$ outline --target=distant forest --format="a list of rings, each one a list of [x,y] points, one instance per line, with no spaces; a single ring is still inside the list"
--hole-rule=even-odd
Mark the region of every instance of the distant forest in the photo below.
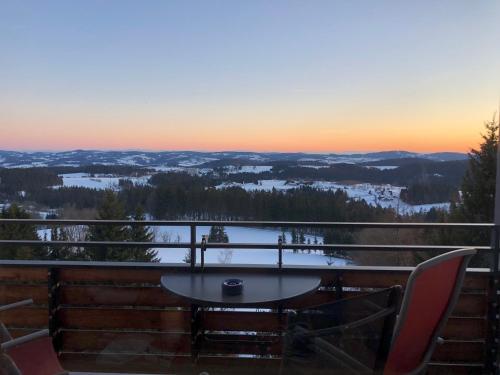
[[[300,199],[300,192],[288,193],[247,193],[238,188],[219,191],[212,188],[218,184],[229,181],[240,182],[256,182],[263,179],[299,180],[310,181],[320,180],[350,183],[364,182],[376,184],[388,184],[408,187],[401,194],[401,199],[410,204],[420,204],[444,202],[455,200],[467,166],[467,160],[439,162],[422,159],[409,158],[405,159],[384,160],[384,164],[398,166],[400,168],[381,170],[353,164],[334,164],[328,167],[316,168],[309,168],[290,162],[270,162],[273,167],[271,171],[258,174],[250,173],[234,173],[229,175],[224,173],[224,167],[212,162],[205,166],[214,168],[214,172],[201,176],[191,176],[184,173],[157,173],[151,179],[152,186],[134,186],[125,179],[121,181],[122,188],[120,194],[128,209],[133,210],[135,205],[139,203],[150,213],[156,217],[207,217],[222,216],[233,217],[274,218],[287,212],[297,205],[293,202]],[[83,172],[91,174],[109,174],[127,176],[140,176],[152,172],[146,169],[132,166],[89,165],[81,167],[57,167],[0,169],[0,201],[10,201],[31,202],[53,208],[58,208],[68,205],[78,208],[95,208],[102,199],[102,191],[78,187],[53,189],[52,186],[61,184],[62,180],[58,174]],[[336,194],[309,190],[307,194],[320,201]],[[266,199],[288,202],[283,207],[275,208],[276,203],[269,203],[269,209],[263,209],[261,205],[267,205]]]
[[[241,188],[215,189],[216,185],[229,181],[240,182],[256,182],[260,179],[305,180],[320,180],[350,183],[363,182],[408,186],[401,194],[401,200],[411,204],[445,202],[455,199],[466,168],[466,161],[437,162],[426,160],[413,160],[399,159],[391,162],[401,164],[399,168],[384,170],[349,164],[335,164],[327,168],[307,168],[284,162],[275,162],[272,171],[259,174],[243,173],[224,174],[223,167],[215,167],[215,171],[202,177],[185,173],[157,173],[152,176],[148,186],[136,186],[126,179],[120,180],[121,189],[118,194],[130,216],[139,205],[155,218],[164,219],[188,218],[203,219],[312,220],[373,220],[389,210],[372,207],[363,202],[351,201],[344,192],[333,192],[316,190],[309,188],[290,190],[286,192],[272,191],[247,192]],[[81,167],[60,167],[0,169],[0,201],[27,203],[55,209],[69,206],[78,209],[95,209],[102,200],[104,191],[80,187],[62,187],[54,190],[53,185],[59,185],[63,182],[59,174],[83,172],[91,174],[109,174],[127,176],[141,176],[151,171],[133,166],[115,166],[92,165]]]

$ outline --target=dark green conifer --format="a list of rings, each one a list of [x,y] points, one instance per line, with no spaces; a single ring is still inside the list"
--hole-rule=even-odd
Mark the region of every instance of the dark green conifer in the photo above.
[[[485,124],[486,130],[486,134],[482,135],[483,141],[478,150],[472,149],[469,155],[469,165],[462,184],[461,191],[462,195],[461,200],[461,204],[457,207],[458,211],[456,214],[468,222],[492,222],[494,213],[495,186],[496,180],[496,168],[498,141],[498,124],[493,120]]]
[[[229,239],[224,227],[225,226],[211,226],[208,238],[208,242],[221,243],[228,243]]]
[[[493,119],[492,121],[485,123],[486,133],[482,135],[483,141],[480,145],[479,149],[472,149],[469,155],[469,163],[468,168],[464,177],[461,189],[461,198],[456,205],[452,205],[450,215],[450,221],[456,222],[489,223],[493,222],[494,218],[495,187],[496,181],[496,168],[498,144],[498,123]],[[475,231],[456,231],[452,233],[444,233],[440,235],[443,242],[454,243],[458,245],[489,245],[491,242],[491,233],[487,230],[479,230]],[[473,266],[486,267],[490,265],[491,257],[484,253],[473,258],[472,262]]]
[[[0,223],[0,239],[7,240],[40,240],[35,226],[30,224],[20,223]],[[44,247],[35,247],[24,246],[8,245],[6,246],[0,246],[0,259],[45,259],[48,250]],[[16,204],[12,204],[7,208],[3,208],[0,214],[0,218],[5,219],[30,219],[30,214]]]
[[[130,259],[128,259],[132,261],[155,262],[159,261],[158,254],[156,250],[148,248],[130,248]],[[130,229],[129,236],[129,240],[133,242],[151,242],[154,238],[154,234],[150,228],[146,226],[137,226],[133,225]],[[138,206],[135,212],[133,219],[135,221],[145,221],[145,216],[142,207]]]
[[[127,227],[122,225],[94,225],[89,227],[88,239],[91,241],[109,241],[120,242],[127,241],[129,237],[129,231]],[[127,220],[124,207],[115,193],[111,190],[107,190],[104,195],[104,198],[98,210],[97,220]],[[90,260],[99,261],[124,261],[128,260],[129,256],[127,248],[111,246],[101,246],[99,247],[86,249],[86,255]]]

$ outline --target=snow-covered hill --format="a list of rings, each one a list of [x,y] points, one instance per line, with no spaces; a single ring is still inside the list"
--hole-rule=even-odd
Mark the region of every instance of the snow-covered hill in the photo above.
[[[266,163],[280,161],[317,163],[322,164],[379,162],[384,160],[412,158],[422,158],[435,161],[464,160],[468,155],[459,153],[443,153],[421,154],[403,151],[389,151],[370,153],[342,154],[271,153],[239,152],[202,152],[186,151],[158,152],[79,150],[59,152],[28,152],[0,151],[0,167],[13,168],[18,168],[52,166],[78,166],[99,164],[104,165],[127,165],[131,166],[164,168],[169,167],[197,167],[219,161],[224,165],[266,165]]]

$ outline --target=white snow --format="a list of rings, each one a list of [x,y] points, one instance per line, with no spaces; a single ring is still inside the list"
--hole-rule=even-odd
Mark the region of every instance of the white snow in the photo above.
[[[178,165],[182,167],[190,167],[199,165],[212,161],[218,160],[217,158],[203,157],[195,157],[179,162]]]
[[[205,263],[257,264],[276,264],[278,260],[278,253],[277,249],[208,249],[205,253]],[[249,228],[247,227],[225,227],[230,243],[277,243],[278,238],[283,233],[276,229]],[[345,265],[349,262],[344,259],[324,256],[321,251],[301,252],[294,252],[290,250],[283,251],[283,263],[291,265]],[[155,241],[176,242],[190,242],[190,227],[154,227]],[[185,257],[190,249],[164,249],[157,249],[162,262],[167,263],[175,263],[184,262]],[[201,235],[208,235],[210,227],[206,226],[201,226],[197,228],[197,241],[201,241]],[[308,239],[312,244],[315,236],[305,235],[306,243]],[[285,235],[287,241],[291,242],[291,234],[288,230]],[[200,249],[196,252],[198,262],[200,258]],[[322,243],[322,237],[317,237],[318,243]]]
[[[330,168],[330,165],[298,165],[299,167],[304,168],[320,169],[325,168]]]
[[[346,156],[330,156],[323,160],[323,161],[329,164],[338,164],[340,163],[351,164],[367,162],[372,162],[377,161],[380,159],[368,157],[364,157],[358,156],[360,157]]]
[[[390,184],[379,185],[367,183],[353,184],[342,184],[334,182],[322,181],[305,182],[301,181],[271,180],[259,180],[257,184],[253,183],[239,183],[233,182],[220,184],[216,188],[221,189],[233,187],[240,187],[248,191],[270,191],[273,189],[284,191],[296,188],[307,186],[321,190],[341,190],[345,191],[349,198],[356,200],[363,200],[368,204],[374,206],[380,205],[381,207],[394,209],[400,214],[424,213],[433,208],[445,209],[449,209],[449,203],[445,202],[421,205],[411,205],[404,202],[400,199],[400,193],[405,187],[389,185]]]
[[[280,190],[287,190],[296,188],[300,188],[302,185],[301,183],[286,181],[288,180],[259,180],[257,184],[253,183],[247,183],[227,182],[220,185],[216,186],[216,188],[221,189],[233,187],[240,187],[247,191],[272,191],[273,189]]]
[[[253,155],[247,158],[250,160],[257,161],[261,161],[266,160],[265,158],[260,155]]]
[[[449,211],[450,207],[450,203],[446,202],[442,202],[444,203],[436,203],[417,205],[413,205],[405,204],[405,203],[401,206],[399,208],[399,214],[404,214],[425,213],[429,211],[433,208],[442,210]]]
[[[141,165],[152,160],[152,158],[144,154],[136,154],[138,155],[133,155],[127,156],[117,159],[117,163],[119,164],[132,165],[132,166]]]
[[[312,162],[319,161],[322,159],[314,158],[299,158],[298,161],[301,162]]]
[[[187,169],[186,168],[178,167],[174,167],[162,165],[157,165],[159,166],[150,167],[154,170],[158,172],[183,172]]]
[[[213,263],[250,264],[277,264],[278,258],[278,249],[208,249],[205,253],[205,260],[207,264]],[[269,229],[242,227],[225,227],[230,242],[237,243],[277,243],[278,238],[283,233],[277,229]],[[290,250],[283,250],[283,264],[294,265],[334,265],[341,266],[350,263],[345,259],[325,256],[321,251],[302,251],[294,252]],[[154,241],[159,242],[190,242],[190,228],[185,226],[160,226],[151,228],[155,236]],[[189,249],[175,248],[169,249],[157,248],[161,263],[184,263],[186,255],[191,251]],[[51,240],[51,229],[40,229],[36,231],[41,240]],[[197,229],[197,241],[200,242],[202,235],[208,235],[210,227],[200,225]],[[305,234],[305,239],[313,243],[315,236]],[[287,230],[285,237],[287,241],[291,241],[291,233]],[[200,251],[198,248],[197,253],[198,263],[200,258]],[[322,237],[317,237],[318,243],[322,243]]]
[[[44,229],[38,229],[37,232],[38,236],[40,239],[41,240],[45,240],[50,241],[51,239],[51,230],[50,228],[46,228]]]
[[[119,182],[121,179],[128,180],[137,185],[144,185],[148,183],[150,176],[133,177],[125,176],[96,175],[93,178],[90,174],[84,173],[70,173],[58,175],[63,178],[63,187],[82,187],[101,190],[108,189],[112,189],[117,190],[119,187]],[[54,188],[59,188],[62,186],[54,186]]]
[[[395,169],[400,167],[398,166],[367,166],[367,168],[372,168],[380,170],[390,170]]]
[[[264,165],[258,166],[251,166],[247,165],[245,166],[228,166],[224,168],[224,172],[228,174],[245,173],[254,173],[256,174],[271,171],[273,167]]]
[[[46,163],[34,162],[33,163],[27,164],[11,165],[13,164],[5,164],[5,166],[9,165],[9,168],[27,168],[42,167],[46,167],[47,165]]]

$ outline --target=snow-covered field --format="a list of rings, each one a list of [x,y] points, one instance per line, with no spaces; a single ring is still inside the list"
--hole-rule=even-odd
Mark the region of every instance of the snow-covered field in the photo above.
[[[228,166],[224,168],[225,173],[229,174],[244,173],[254,173],[256,174],[271,171],[273,167],[264,165],[260,166],[253,166],[247,165],[245,166]]]
[[[63,180],[63,185],[53,187],[55,188],[66,187],[83,187],[101,190],[108,189],[118,189],[120,179],[127,180],[137,185],[144,185],[148,183],[150,176],[132,177],[123,177],[103,175],[98,175],[92,176],[86,173],[70,173],[68,174],[61,174],[60,176]]]
[[[276,264],[278,260],[278,253],[276,249],[208,249],[205,254],[205,263],[257,264]],[[278,238],[283,233],[276,229],[268,229],[241,227],[225,227],[230,242],[237,243],[278,243]],[[319,251],[310,253],[304,252],[295,252],[287,250],[283,254],[283,263],[293,265],[325,265],[329,264],[336,265],[344,265],[348,262],[344,259],[328,257]],[[155,241],[180,242],[190,242],[190,231],[189,227],[154,227]],[[157,249],[162,262],[171,263],[183,262],[189,249]],[[204,226],[202,227],[197,227],[197,237],[200,241],[202,235],[208,235],[210,227]],[[314,236],[309,235],[305,235],[306,241],[314,242]],[[291,232],[285,232],[286,241],[291,242]],[[318,243],[322,243],[323,238],[317,238]],[[198,249],[197,260],[200,256]]]
[[[398,168],[400,166],[367,166],[367,168],[372,168],[380,170],[390,170]]]
[[[401,190],[405,187],[389,185],[377,185],[368,183],[354,184],[340,184],[335,182],[321,181],[307,182],[279,180],[259,180],[258,183],[238,183],[234,182],[221,184],[216,187],[220,189],[234,187],[240,187],[248,191],[259,191],[257,190],[270,191],[273,189],[284,191],[307,186],[322,190],[344,190],[350,199],[363,200],[373,206],[379,205],[385,208],[394,208],[399,214],[426,213],[432,208],[449,209],[449,204],[448,202],[419,205],[411,205],[404,202],[400,199]]]
[[[207,157],[195,157],[179,162],[178,165],[182,167],[190,167],[199,165],[212,161],[218,160],[217,158]]]
[[[330,168],[330,165],[310,165],[300,164],[299,167],[304,168],[320,169],[325,168]]]
[[[298,182],[292,182],[285,180],[259,180],[257,184],[255,183],[247,183],[227,182],[220,185],[216,186],[216,188],[221,189],[235,187],[240,187],[247,191],[272,191],[273,189],[280,190],[288,190],[298,188],[305,185]]]
[[[208,249],[205,253],[205,263],[210,264],[276,264],[278,260],[278,249]],[[277,243],[278,238],[283,233],[276,229],[270,229],[239,227],[225,227],[230,243]],[[290,265],[333,265],[340,266],[348,264],[348,260],[323,255],[322,251],[300,252],[295,252],[286,249],[283,253],[283,263]],[[155,235],[154,240],[158,242],[190,242],[190,228],[181,226],[162,226],[152,228]],[[161,263],[183,263],[190,249],[171,249],[157,248]],[[201,235],[208,235],[210,227],[201,225],[197,230],[197,240],[201,241]],[[50,229],[39,229],[38,234],[42,240],[50,240]],[[291,242],[291,232],[285,232],[286,241]],[[314,242],[314,236],[305,235],[306,241]],[[200,250],[197,250],[197,259],[200,260]],[[317,237],[318,243],[322,243],[322,237]]]

